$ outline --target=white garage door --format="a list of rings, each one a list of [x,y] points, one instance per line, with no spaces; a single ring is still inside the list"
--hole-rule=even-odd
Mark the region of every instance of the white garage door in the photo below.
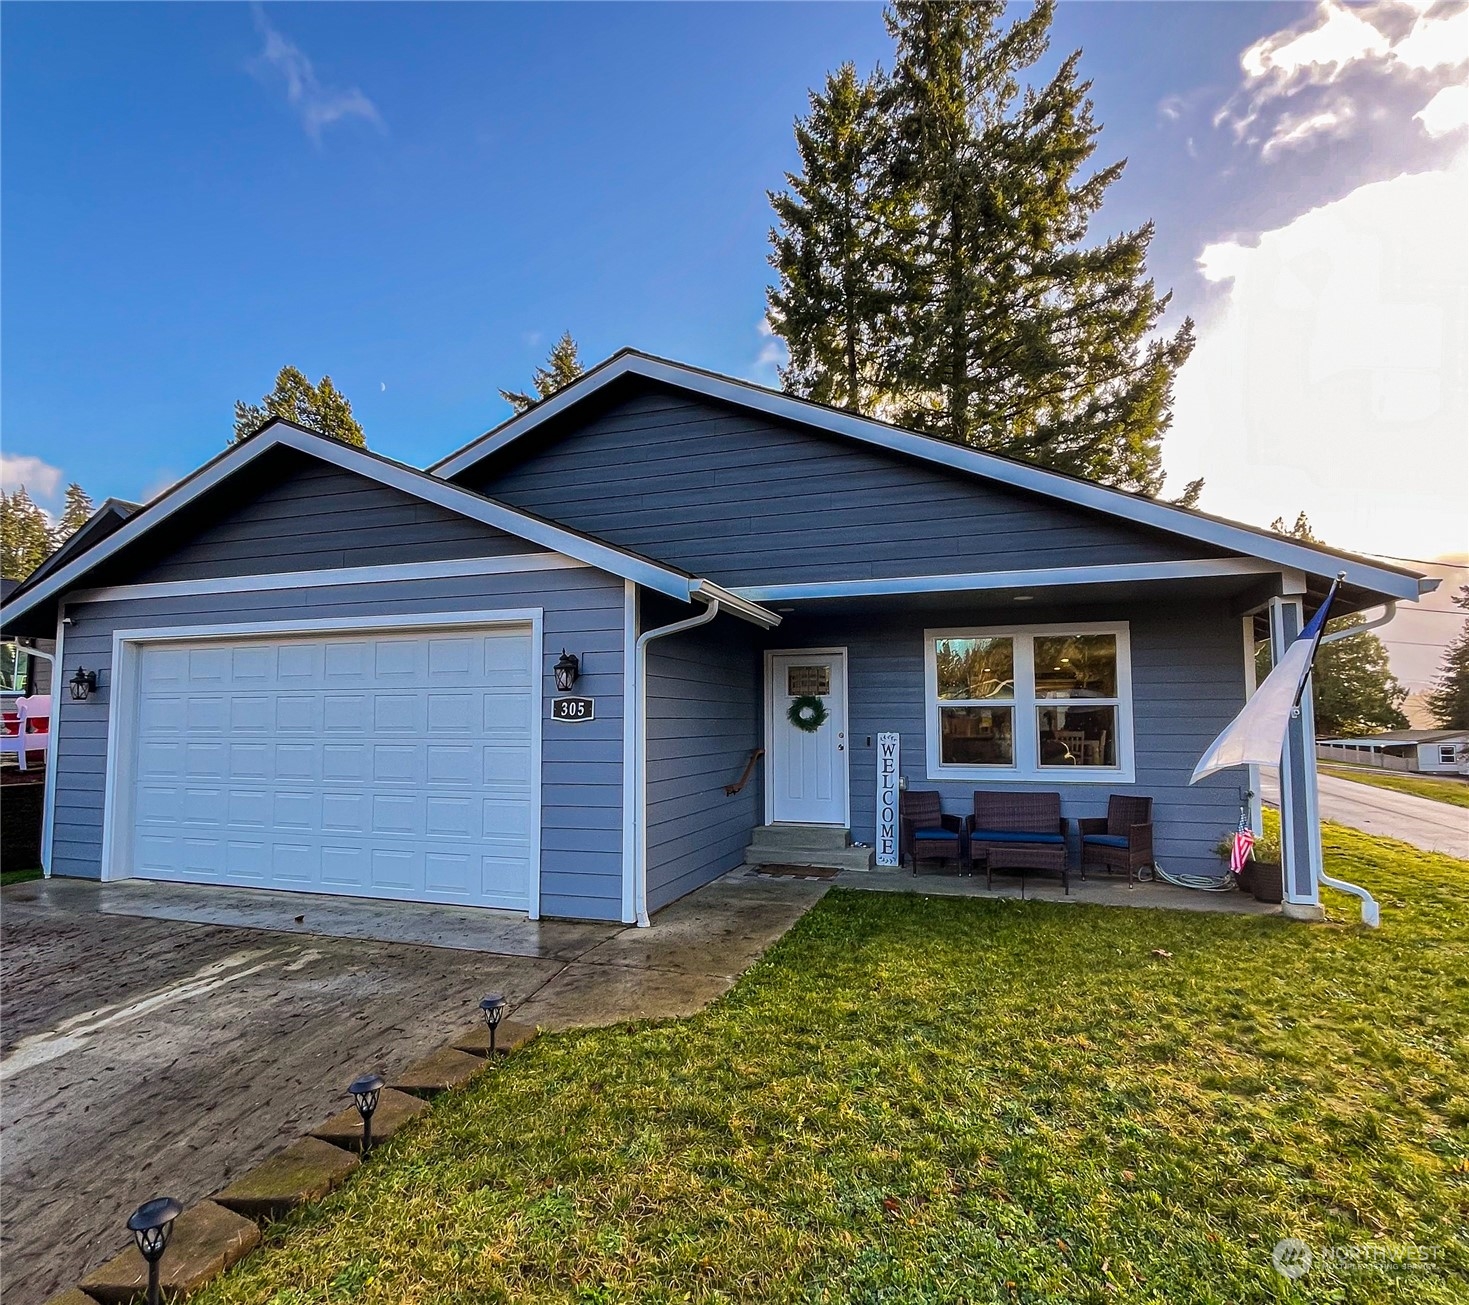
[[[141,645],[135,662],[136,702],[131,793],[131,856],[116,872],[145,878],[527,909],[534,864],[532,638],[526,626]]]

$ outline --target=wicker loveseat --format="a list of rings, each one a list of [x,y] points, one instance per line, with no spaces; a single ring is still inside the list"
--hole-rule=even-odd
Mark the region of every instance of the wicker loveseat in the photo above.
[[[976,861],[982,853],[986,861],[987,887],[992,885],[993,872],[1042,870],[1059,872],[1065,892],[1069,893],[1067,870],[1067,849],[1059,793],[1023,793],[976,791],[973,796],[974,812],[965,821],[971,859]]]

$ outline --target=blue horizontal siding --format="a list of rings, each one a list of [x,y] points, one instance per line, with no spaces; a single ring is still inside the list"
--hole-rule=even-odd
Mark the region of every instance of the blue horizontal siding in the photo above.
[[[1211,554],[1205,547],[1109,517],[705,400],[651,389],[622,401],[566,432],[509,448],[460,476],[468,486],[729,586],[1069,565],[1178,560]],[[596,494],[568,495],[567,484],[597,485]]]

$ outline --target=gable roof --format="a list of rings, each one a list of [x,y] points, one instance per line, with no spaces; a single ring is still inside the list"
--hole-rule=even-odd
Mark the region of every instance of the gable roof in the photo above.
[[[1031,464],[911,431],[874,419],[798,398],[757,385],[625,348],[557,392],[464,446],[429,469],[435,476],[451,480],[627,377],[639,378],[955,471],[1270,562],[1314,576],[1330,577],[1345,571],[1348,584],[1394,599],[1414,599],[1438,586],[1438,581],[1376,560],[1286,538],[1264,530]]]
[[[723,609],[759,625],[775,626],[780,617],[705,580],[497,501],[368,450],[356,448],[275,417],[248,439],[232,446],[128,518],[113,533],[43,575],[40,568],[6,601],[0,624],[7,626],[75,585],[83,575],[272,450],[288,447],[496,529],[535,543],[678,600],[719,601]]]
[[[108,498],[93,513],[84,524],[67,539],[26,578],[24,584],[30,585],[55,572],[66,561],[78,555],[109,535],[140,509],[141,505],[116,498]]]

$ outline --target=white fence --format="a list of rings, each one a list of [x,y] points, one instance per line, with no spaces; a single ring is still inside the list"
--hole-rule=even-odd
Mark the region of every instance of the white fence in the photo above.
[[[1416,757],[1400,757],[1365,749],[1317,744],[1317,762],[1333,762],[1351,765],[1364,766],[1399,772],[1417,772]]]

